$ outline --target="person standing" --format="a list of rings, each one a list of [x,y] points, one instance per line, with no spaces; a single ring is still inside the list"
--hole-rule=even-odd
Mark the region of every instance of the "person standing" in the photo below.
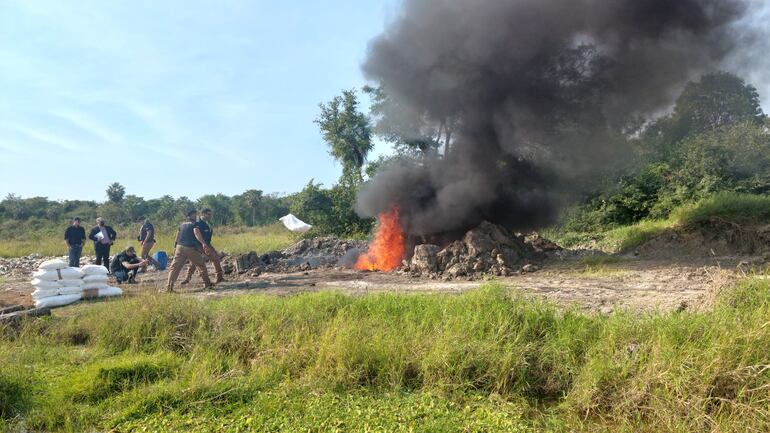
[[[201,254],[200,250],[203,240],[200,230],[197,225],[197,211],[193,210],[187,213],[188,220],[181,224],[177,233],[175,250],[166,289],[167,292],[173,292],[174,285],[185,264],[189,261],[199,269],[206,288],[208,289],[213,287],[209,277],[205,262]]]
[[[141,259],[145,262],[142,268],[142,272],[146,272],[148,264],[152,264],[156,270],[160,270],[160,264],[150,256],[150,252],[156,243],[155,236],[155,229],[153,224],[143,216],[138,219],[138,221],[141,225],[138,241],[141,243]]]
[[[96,219],[97,226],[92,229],[89,235],[89,239],[93,241],[96,258],[95,265],[104,265],[109,271],[110,261],[109,263],[110,249],[116,239],[117,235],[115,231],[112,227],[108,226],[103,218],[100,217]]]
[[[197,223],[197,226],[201,234],[202,240],[202,248],[204,256],[208,258],[214,265],[216,274],[216,279],[215,284],[225,281],[219,254],[213,246],[211,241],[213,236],[213,223],[212,221],[213,213],[211,209],[207,208],[202,210],[201,215]],[[189,283],[195,271],[195,267],[190,267],[185,280],[180,284],[185,284]]]
[[[134,246],[129,246],[123,251],[115,256],[110,264],[111,272],[115,277],[118,284],[125,282],[132,284],[136,283],[136,275],[139,269],[146,265],[146,261],[138,258]]]
[[[69,263],[69,267],[80,267],[80,258],[82,254],[82,250],[86,239],[85,229],[81,225],[80,217],[76,217],[72,220],[72,224],[65,230],[64,239],[68,249]]]

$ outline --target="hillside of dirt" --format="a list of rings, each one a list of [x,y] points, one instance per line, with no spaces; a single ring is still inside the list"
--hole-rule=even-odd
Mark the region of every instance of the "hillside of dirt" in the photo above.
[[[718,218],[712,218],[707,221],[693,226],[673,228],[630,250],[625,252],[648,258],[701,258],[770,257],[770,224],[742,224]]]

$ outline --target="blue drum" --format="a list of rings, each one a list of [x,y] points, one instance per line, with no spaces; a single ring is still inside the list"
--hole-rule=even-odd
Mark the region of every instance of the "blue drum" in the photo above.
[[[168,262],[168,256],[166,252],[164,251],[158,251],[154,253],[153,257],[158,263],[160,267],[158,270],[164,270],[167,268]]]

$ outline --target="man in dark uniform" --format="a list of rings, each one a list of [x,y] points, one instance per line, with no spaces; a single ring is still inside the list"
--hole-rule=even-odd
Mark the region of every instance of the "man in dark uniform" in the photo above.
[[[125,282],[132,284],[136,283],[135,277],[139,269],[146,265],[146,261],[139,259],[133,246],[129,246],[125,250],[114,257],[110,265],[111,272],[117,280],[118,284]]]
[[[150,252],[156,242],[155,237],[155,229],[153,224],[143,216],[138,219],[138,221],[141,225],[140,231],[138,239],[141,245],[141,259],[146,262],[142,268],[142,272],[146,272],[148,264],[152,264],[157,271],[161,268],[158,262],[150,256]]]
[[[202,210],[201,215],[198,221],[197,226],[201,233],[203,239],[202,248],[204,256],[210,260],[214,264],[216,275],[215,285],[224,281],[224,277],[219,254],[211,243],[213,235],[213,225],[212,220],[213,214],[211,209],[207,208]],[[195,271],[195,267],[190,266],[186,278],[181,284],[185,284],[189,283]]]
[[[167,284],[166,291],[173,292],[174,284],[187,261],[199,269],[206,289],[213,287],[208,274],[203,257],[200,251],[201,246],[204,242],[201,232],[197,225],[197,211],[193,210],[187,213],[188,220],[181,224],[177,234],[175,251]]]
[[[95,265],[104,265],[109,271],[110,265],[109,259],[110,253],[110,247],[113,245],[117,235],[115,231],[112,227],[108,226],[103,218],[99,217],[96,221],[98,225],[91,230],[89,237],[94,243],[96,259]]]
[[[80,224],[81,222],[79,217],[75,217],[73,220],[71,225],[65,230],[64,239],[68,248],[69,264],[70,267],[80,267],[80,258],[82,253],[82,249],[86,239],[85,229]]]

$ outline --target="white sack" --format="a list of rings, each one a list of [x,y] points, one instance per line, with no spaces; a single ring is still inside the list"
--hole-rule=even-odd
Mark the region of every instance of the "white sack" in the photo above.
[[[71,295],[75,294],[82,295],[83,289],[82,287],[78,286],[73,286],[75,287],[69,286],[71,287],[63,287],[57,290],[60,295]]]
[[[87,275],[81,279],[85,283],[101,283],[108,282],[109,280],[109,276],[105,274],[94,274],[90,275]]]
[[[82,267],[81,268],[86,276],[93,275],[107,275],[108,271],[105,266],[89,264]]]
[[[57,289],[61,287],[60,281],[48,281],[35,278],[30,282],[32,286],[38,289],[49,290],[53,289],[53,290]]]
[[[42,262],[38,269],[45,270],[51,270],[62,269],[68,267],[68,262],[63,259],[53,259]]]
[[[81,279],[74,279],[66,278],[68,279],[59,280],[58,283],[59,283],[61,287],[79,287],[83,285],[83,280]]]
[[[47,308],[62,306],[70,304],[76,302],[81,299],[81,295],[77,294],[72,295],[61,295],[50,297],[43,298],[35,301],[35,308],[42,308],[49,307]]]
[[[50,297],[57,296],[58,294],[59,288],[55,288],[57,289],[36,289],[32,294],[32,296],[33,300],[37,300]]]
[[[106,289],[110,287],[107,283],[99,282],[87,282],[82,286],[82,290],[95,289],[101,290]]]
[[[99,297],[107,297],[118,296],[122,295],[123,292],[121,288],[116,287],[109,287],[105,289],[99,289],[98,294]]]
[[[33,273],[33,277],[41,280],[50,281],[55,281],[65,279],[79,279],[83,277],[83,272],[78,268],[67,267],[62,269],[54,270],[39,270]]]
[[[303,233],[306,232],[312,228],[312,226],[300,220],[291,213],[279,219],[283,224],[286,228],[293,232]]]

